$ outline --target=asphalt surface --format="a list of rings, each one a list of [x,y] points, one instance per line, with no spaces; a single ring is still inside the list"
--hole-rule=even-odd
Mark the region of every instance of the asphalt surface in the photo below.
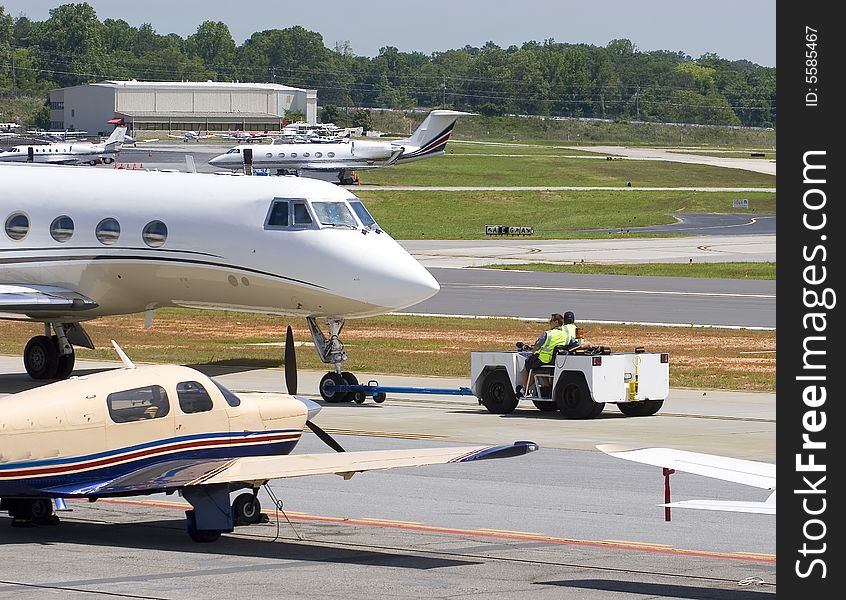
[[[775,328],[776,292],[774,280],[723,280],[674,277],[599,275],[507,271],[484,269],[429,268],[442,289],[431,298],[401,312],[426,314],[531,318],[545,317],[551,312],[573,311],[580,322],[591,321],[771,328]]]
[[[271,522],[238,529],[212,544],[193,544],[184,533],[183,502],[174,496],[133,497],[123,501],[73,502],[57,527],[13,528],[0,516],[0,597],[86,598],[93,594],[140,598],[211,598],[251,597],[400,598],[583,598],[593,600],[632,598],[739,599],[776,596],[774,517],[673,509],[671,523],[663,522],[661,469],[614,459],[592,449],[596,443],[616,442],[671,446],[768,461],[774,460],[775,403],[773,395],[673,390],[662,411],[649,418],[624,418],[612,407],[593,421],[567,421],[526,406],[505,417],[488,414],[471,397],[391,395],[384,404],[328,404],[314,420],[349,450],[382,449],[511,442],[529,438],[542,446],[537,453],[511,459],[362,473],[347,481],[332,475],[272,481],[273,493],[285,504],[278,514],[265,491],[259,496]],[[764,499],[766,491],[680,473],[672,476],[673,498]],[[283,390],[281,370],[235,371],[203,367],[225,385],[245,396],[247,390]],[[32,386],[16,358],[0,357],[0,393]],[[295,452],[329,452],[315,436],[306,434]],[[301,372],[300,392],[311,396],[321,372]],[[432,378],[392,378],[384,384],[433,385]],[[81,370],[114,367],[115,363],[81,363]],[[450,387],[460,380],[436,380],[440,387]]]

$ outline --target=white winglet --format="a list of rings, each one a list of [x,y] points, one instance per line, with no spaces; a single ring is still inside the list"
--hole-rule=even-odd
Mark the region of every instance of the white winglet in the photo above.
[[[116,341],[112,340],[111,341],[112,344],[123,363],[125,368],[130,369],[136,368],[136,366],[129,358],[119,346]]]

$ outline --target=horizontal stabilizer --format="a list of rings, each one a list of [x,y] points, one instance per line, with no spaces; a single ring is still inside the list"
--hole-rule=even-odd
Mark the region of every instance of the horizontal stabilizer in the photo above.
[[[776,485],[776,468],[774,464],[666,448],[643,448],[608,444],[595,446],[600,450],[614,457],[714,478],[766,489],[773,489]]]
[[[766,502],[722,500],[686,500],[657,505],[664,507],[733,512],[751,513],[776,515],[776,507],[775,503]]]

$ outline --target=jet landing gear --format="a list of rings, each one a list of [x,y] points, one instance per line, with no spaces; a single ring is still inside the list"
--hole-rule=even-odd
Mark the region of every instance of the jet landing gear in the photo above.
[[[353,400],[353,393],[334,391],[333,388],[338,385],[358,385],[358,380],[352,372],[342,371],[342,363],[348,359],[339,337],[344,323],[344,319],[327,319],[327,324],[329,331],[329,338],[324,334],[314,317],[307,317],[309,329],[316,348],[321,359],[325,363],[330,363],[334,365],[334,371],[327,372],[321,380],[319,386],[320,395],[326,402],[333,403],[345,402]]]
[[[78,323],[45,323],[45,334],[31,338],[24,349],[23,358],[25,368],[30,377],[37,380],[56,379],[65,379],[70,376],[75,364],[75,357],[74,344],[93,349],[93,344],[87,334]],[[55,334],[51,335],[54,330]]]

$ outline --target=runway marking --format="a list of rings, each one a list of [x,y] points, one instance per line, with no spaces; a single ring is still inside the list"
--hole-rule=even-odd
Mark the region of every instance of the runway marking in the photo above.
[[[731,559],[750,562],[775,563],[776,556],[772,554],[741,551],[735,552],[723,552],[675,548],[669,546],[647,542],[603,540],[588,540],[569,538],[563,538],[528,532],[516,532],[486,529],[471,529],[431,526],[410,522],[314,515],[303,513],[286,512],[289,519],[299,521],[332,523],[375,527],[451,535],[472,536],[502,539],[543,542],[551,544],[581,546],[636,551],[648,553]],[[133,500],[110,498],[98,500],[102,502],[183,510],[190,505],[186,503],[152,500]],[[267,511],[268,517],[275,519],[275,514]],[[81,502],[85,500],[73,499]]]
[[[660,290],[639,290],[596,288],[557,287],[481,284],[445,283],[440,287],[498,289],[529,291],[577,292],[658,295],[683,296],[720,297],[776,299],[775,294],[754,294],[711,292],[695,292]]]
[[[630,321],[599,320],[579,319],[579,323],[607,325],[627,325],[684,328],[708,328],[738,330],[769,331],[775,331],[776,327],[712,324],[682,323],[652,322]],[[463,314],[398,312],[394,314],[411,316],[474,319],[500,319],[517,320],[531,322],[547,322],[547,319],[540,319],[536,317],[518,316],[469,315]]]

